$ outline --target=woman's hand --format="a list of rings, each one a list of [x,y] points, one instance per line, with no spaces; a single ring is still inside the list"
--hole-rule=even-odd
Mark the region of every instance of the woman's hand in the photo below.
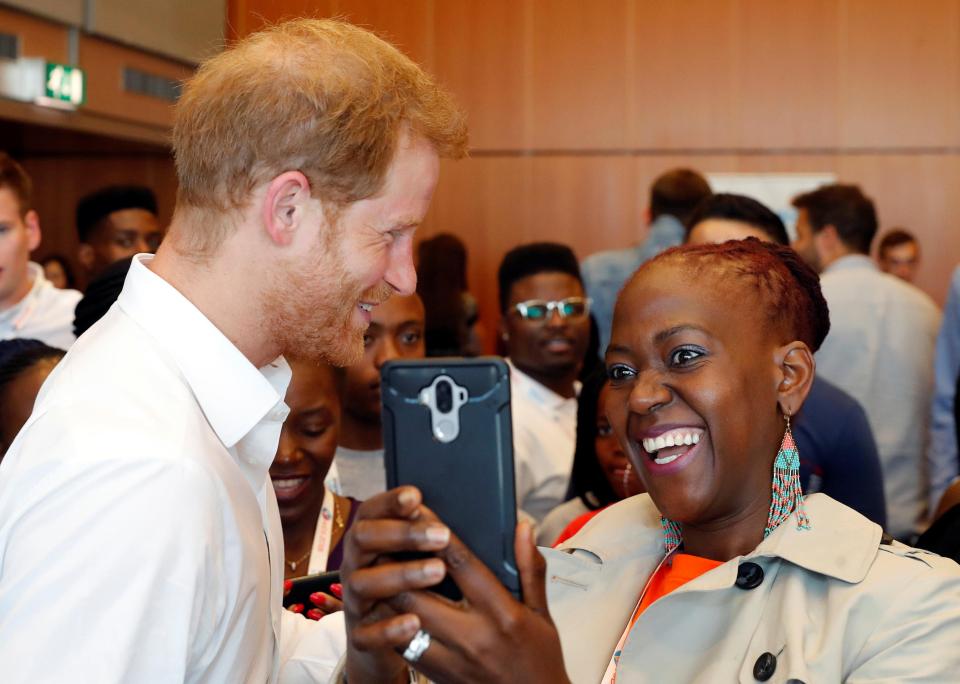
[[[567,682],[559,639],[547,609],[544,560],[534,545],[530,525],[519,525],[515,548],[525,602],[517,602],[487,567],[427,509],[421,505],[419,491],[408,487],[386,493],[385,507],[396,512],[395,518],[368,519],[371,524],[357,535],[356,550],[347,545],[344,566],[350,565],[344,580],[348,635],[348,681],[390,681],[402,677],[407,663],[394,654],[403,651],[420,628],[428,632],[433,639],[414,666],[435,682]],[[460,587],[465,600],[455,603],[424,589],[439,582],[447,571]],[[398,562],[384,555],[406,550],[426,550],[430,544],[438,559]],[[366,552],[367,567],[354,564],[353,552]],[[427,542],[426,530],[434,530],[432,542]],[[442,541],[441,529],[450,537]]]

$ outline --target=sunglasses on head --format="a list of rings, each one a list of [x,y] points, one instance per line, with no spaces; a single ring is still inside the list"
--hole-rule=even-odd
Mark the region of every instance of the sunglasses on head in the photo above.
[[[548,319],[555,310],[561,318],[578,318],[588,315],[590,299],[581,297],[570,297],[560,300],[547,301],[543,300],[527,300],[513,305],[512,310],[516,311],[524,320],[533,321],[543,321]]]

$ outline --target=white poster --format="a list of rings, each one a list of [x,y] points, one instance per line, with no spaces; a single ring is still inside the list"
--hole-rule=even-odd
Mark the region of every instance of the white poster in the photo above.
[[[789,236],[794,239],[797,213],[791,202],[794,197],[822,186],[837,182],[835,173],[821,172],[823,173],[707,173],[707,179],[713,192],[744,195],[760,201],[778,214],[786,225]]]

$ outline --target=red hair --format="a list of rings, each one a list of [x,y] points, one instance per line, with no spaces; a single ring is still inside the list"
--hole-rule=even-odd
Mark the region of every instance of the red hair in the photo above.
[[[771,323],[784,330],[791,340],[802,340],[814,353],[820,347],[830,328],[828,306],[822,294],[819,277],[794,250],[788,247],[750,237],[746,239],[714,244],[686,245],[665,251],[642,266],[637,273],[655,264],[667,261],[680,261],[700,273],[712,269],[721,277],[733,276],[741,279],[758,298],[768,314]]]

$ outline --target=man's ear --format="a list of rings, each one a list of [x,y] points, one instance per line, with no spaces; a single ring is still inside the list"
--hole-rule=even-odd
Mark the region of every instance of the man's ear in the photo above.
[[[800,341],[794,341],[777,349],[775,358],[780,370],[780,378],[777,390],[778,394],[778,402],[782,412],[786,415],[793,416],[800,410],[811,388],[815,373],[815,360],[808,346]]]
[[[292,242],[300,225],[303,221],[308,202],[311,200],[310,183],[301,171],[287,171],[275,177],[267,186],[263,201],[262,212],[263,225],[270,239],[278,246],[287,246]]]
[[[24,222],[27,234],[28,248],[30,252],[34,251],[40,244],[42,236],[41,233],[38,213],[34,210],[29,210],[24,217]]]
[[[92,271],[95,261],[95,250],[90,244],[84,243],[80,243],[77,254],[78,261],[88,273]]]

